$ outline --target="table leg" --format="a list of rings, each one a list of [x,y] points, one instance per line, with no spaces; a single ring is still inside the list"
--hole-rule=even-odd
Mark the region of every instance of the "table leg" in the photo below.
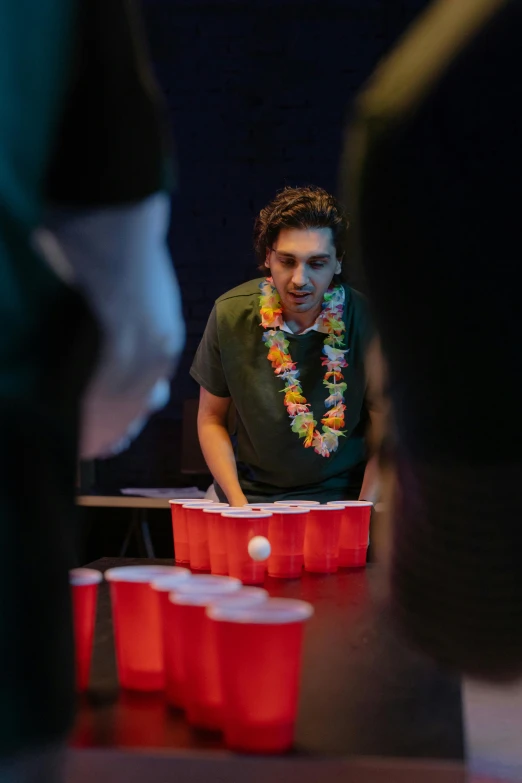
[[[142,544],[145,550],[147,557],[152,559],[156,556],[152,542],[149,524],[147,516],[147,509],[141,509],[139,529],[140,531]]]
[[[125,557],[130,543],[131,538],[135,530],[136,524],[136,520],[135,511],[133,508],[131,516],[131,520],[126,530],[125,537],[120,550],[119,555],[120,558]]]

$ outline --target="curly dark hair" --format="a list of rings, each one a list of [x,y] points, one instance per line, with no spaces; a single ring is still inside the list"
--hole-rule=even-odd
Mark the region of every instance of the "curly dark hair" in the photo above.
[[[278,193],[273,201],[263,208],[256,219],[254,227],[254,246],[259,262],[259,268],[263,271],[267,248],[271,248],[283,228],[331,228],[337,256],[341,258],[344,252],[349,223],[339,202],[330,194],[320,187],[307,186],[298,188],[286,187]]]

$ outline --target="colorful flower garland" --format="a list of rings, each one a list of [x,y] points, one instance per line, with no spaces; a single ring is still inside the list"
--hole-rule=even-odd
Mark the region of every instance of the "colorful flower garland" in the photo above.
[[[316,429],[317,424],[298,379],[300,373],[288,352],[289,343],[280,327],[283,327],[283,313],[279,295],[273,284],[272,278],[268,277],[260,283],[261,296],[259,298],[260,304],[261,326],[268,331],[263,334],[263,340],[268,348],[268,359],[271,363],[276,375],[285,381],[284,394],[284,402],[291,421],[291,430],[304,439],[304,448],[312,446],[317,454],[324,457],[337,450],[339,437],[344,435],[344,393],[347,387],[341,369],[348,366],[344,356],[347,351],[342,349],[345,326],[343,320],[343,290],[341,286],[332,287],[325,293],[319,323],[328,333],[324,341],[322,363],[326,370],[323,382],[329,392],[324,405],[329,409],[321,420],[322,432]]]

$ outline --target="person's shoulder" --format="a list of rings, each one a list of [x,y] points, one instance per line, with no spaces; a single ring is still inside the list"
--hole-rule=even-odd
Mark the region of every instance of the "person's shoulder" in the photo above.
[[[260,291],[259,286],[264,278],[256,278],[256,279],[248,281],[222,294],[216,301],[217,306],[238,304],[239,306],[248,304],[256,297],[260,295]]]
[[[259,287],[263,278],[258,278],[242,284],[226,292],[215,301],[215,315],[217,324],[220,331],[228,336],[235,332],[243,330],[243,336],[249,329],[253,329],[259,325],[260,318],[259,311],[259,297],[261,293]]]

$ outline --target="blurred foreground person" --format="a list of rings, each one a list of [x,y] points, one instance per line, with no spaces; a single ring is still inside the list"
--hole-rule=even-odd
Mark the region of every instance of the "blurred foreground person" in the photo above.
[[[114,452],[138,432],[149,414],[168,399],[168,382],[185,339],[177,285],[165,242],[168,220],[168,172],[161,106],[145,59],[132,3],[116,0],[32,2],[21,0],[0,10],[0,270],[2,281],[0,288],[0,518],[3,558],[0,580],[0,781],[52,781],[60,779],[61,749],[71,725],[73,710],[73,649],[67,572],[73,563],[74,487],[80,435],[82,455],[90,457]]]
[[[388,367],[388,381],[393,413],[392,435],[394,500],[390,576],[392,608],[398,621],[413,643],[442,663],[467,674],[497,681],[522,675],[522,569],[520,565],[522,506],[522,321],[520,311],[520,210],[522,202],[522,48],[522,3],[503,0],[440,1],[430,8],[378,71],[360,98],[348,139],[349,153],[344,185],[357,214],[361,255]]]

